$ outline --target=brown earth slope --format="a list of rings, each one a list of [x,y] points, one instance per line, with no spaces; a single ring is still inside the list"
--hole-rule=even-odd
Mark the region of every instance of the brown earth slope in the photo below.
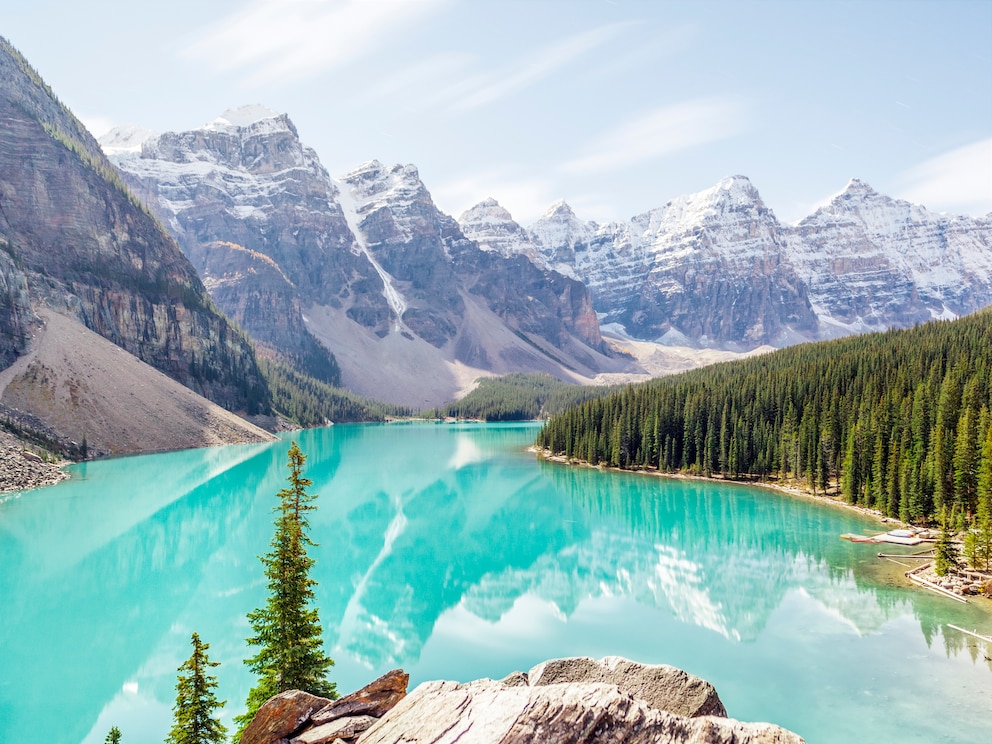
[[[202,397],[83,326],[80,322],[50,311],[40,311],[44,326],[38,331],[28,352],[0,374],[0,404],[42,419],[59,432],[80,443],[85,439],[90,455],[120,454],[180,449],[232,443],[270,441],[275,437]]]

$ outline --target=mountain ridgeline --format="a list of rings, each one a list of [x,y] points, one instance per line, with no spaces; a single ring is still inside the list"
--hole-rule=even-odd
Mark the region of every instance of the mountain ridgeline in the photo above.
[[[772,481],[804,480],[815,492],[838,488],[847,500],[913,523],[930,523],[945,510],[968,516],[992,507],[992,315],[990,309],[962,319],[787,348],[773,353],[654,380],[577,406],[551,419],[538,435],[537,445],[553,455],[612,467]]]
[[[340,384],[361,395],[420,409],[450,401],[467,380],[484,373],[545,372],[563,378],[589,378],[601,371],[617,371],[628,363],[604,344],[588,290],[581,282],[519,256],[505,256],[485,251],[464,236],[456,220],[438,210],[414,166],[367,162],[339,179],[331,178],[313,151],[301,142],[291,119],[258,106],[230,110],[201,129],[157,136],[122,128],[102,138],[101,142],[129,185],[161,219],[200,272],[216,303],[250,333],[261,353],[329,384]]]
[[[583,280],[589,288],[603,324],[615,324],[633,338],[741,350],[768,344],[780,347],[798,342],[913,325],[932,319],[963,316],[992,303],[992,218],[949,217],[881,194],[854,178],[842,193],[796,225],[781,224],[746,176],[732,176],[701,192],[681,197],[628,220],[603,224],[583,221],[563,201],[556,204],[527,229],[515,223],[509,213],[490,198],[460,216],[463,232],[485,248],[502,255],[525,255],[540,265]]]
[[[162,220],[197,267],[214,300],[249,332],[261,352],[328,383],[342,385],[357,393],[423,410],[452,399],[473,378],[484,374],[547,373],[564,380],[587,381],[601,372],[644,373],[635,363],[612,350],[600,335],[600,326],[638,340],[738,351],[823,339],[962,316],[992,303],[992,219],[943,216],[878,193],[856,178],[831,202],[794,226],[781,224],[747,178],[739,175],[624,221],[603,224],[581,221],[563,201],[526,229],[493,199],[484,200],[455,220],[439,210],[414,166],[367,162],[338,179],[330,177],[313,151],[302,143],[290,118],[255,105],[228,111],[199,130],[159,135],[126,127],[111,132],[100,141],[126,181]]]

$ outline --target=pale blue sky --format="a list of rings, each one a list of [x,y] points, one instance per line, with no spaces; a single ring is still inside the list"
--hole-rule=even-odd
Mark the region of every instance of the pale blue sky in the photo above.
[[[0,10],[0,33],[15,45],[97,136],[114,124],[138,124],[160,132],[199,127],[230,107],[257,102],[287,114],[335,177],[370,159],[415,164],[439,206],[454,216],[488,195],[497,199],[527,225],[557,199],[566,199],[584,220],[626,219],[678,196],[708,188],[727,175],[746,174],[781,220],[794,222],[859,177],[888,195],[911,199],[934,210],[979,216],[992,210],[992,0],[691,2],[619,0],[110,0],[5,0]]]

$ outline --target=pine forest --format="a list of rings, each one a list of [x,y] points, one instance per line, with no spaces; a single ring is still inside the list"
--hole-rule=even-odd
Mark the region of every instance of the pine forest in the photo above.
[[[848,501],[915,524],[933,524],[944,515],[961,524],[990,512],[992,491],[992,311],[985,310],[960,320],[933,322],[910,329],[795,346],[755,358],[727,363],[651,381],[572,408],[550,419],[540,433],[536,444],[550,454],[595,465],[750,480],[805,483],[814,493],[841,493]]]

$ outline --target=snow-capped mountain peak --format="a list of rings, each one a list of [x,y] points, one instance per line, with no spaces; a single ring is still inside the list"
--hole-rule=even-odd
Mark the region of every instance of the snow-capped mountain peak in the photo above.
[[[476,241],[483,250],[494,251],[505,256],[523,254],[538,262],[537,252],[530,235],[512,218],[511,213],[491,197],[484,200],[462,213],[458,221],[466,237]]]
[[[864,181],[854,177],[834,199],[794,226],[781,225],[747,176],[727,176],[708,189],[674,199],[627,222],[601,226],[580,220],[563,201],[555,204],[521,236],[514,236],[513,249],[533,256],[545,265],[582,280],[592,291],[603,323],[620,323],[631,336],[649,339],[682,338],[684,342],[750,349],[760,343],[780,344],[908,325],[934,318],[956,317],[992,303],[992,220],[937,215],[920,206],[881,194]]]
[[[573,248],[578,244],[586,242],[590,232],[590,226],[578,218],[570,206],[563,200],[559,200],[549,207],[541,218],[530,226],[530,230],[540,244],[549,248],[556,245],[563,245]]]
[[[388,203],[394,212],[399,207],[422,203],[432,203],[431,198],[420,178],[418,169],[413,164],[386,166],[376,159],[366,162],[343,176],[340,180],[350,189],[358,213],[363,214],[374,210]]]
[[[561,199],[552,204],[545,212],[541,219],[576,220],[577,218],[574,212],[568,203],[565,200]]]

